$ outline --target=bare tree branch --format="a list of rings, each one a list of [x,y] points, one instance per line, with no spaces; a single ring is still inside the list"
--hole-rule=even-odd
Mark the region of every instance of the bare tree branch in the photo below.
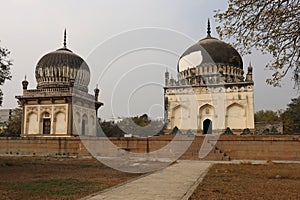
[[[234,38],[234,44],[242,54],[250,54],[254,47],[263,53],[267,53],[273,56],[274,59],[265,66],[274,71],[271,79],[267,79],[268,83],[276,86],[280,85],[281,79],[291,70],[293,71],[297,69],[299,64],[300,34],[300,0],[296,0],[292,1],[288,0],[268,0],[264,1],[248,0],[229,0],[229,5],[226,11],[222,12],[217,9],[215,16],[216,20],[221,23],[221,26],[216,28],[221,38]],[[293,79],[295,82],[300,80],[300,77],[296,78],[295,71]]]

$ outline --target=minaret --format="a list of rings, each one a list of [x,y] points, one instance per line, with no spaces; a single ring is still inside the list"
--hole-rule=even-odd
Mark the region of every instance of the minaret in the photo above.
[[[25,78],[22,82],[23,90],[27,90],[28,84],[30,83],[26,80],[26,76],[25,74]]]
[[[99,107],[103,105],[103,103],[98,102],[99,94],[100,90],[98,89],[98,85],[97,83],[95,90],[94,88],[95,100],[95,104],[96,116],[98,116],[98,111]]]
[[[248,67],[248,71],[246,77],[246,81],[252,82],[253,80],[253,68],[251,64],[251,62],[250,62]]]
[[[99,91],[101,90],[98,89],[98,85],[97,83],[95,90],[94,88],[95,98],[96,103],[97,102],[99,97]]]
[[[168,86],[169,84],[169,73],[167,69],[166,68],[165,77],[165,86]]]

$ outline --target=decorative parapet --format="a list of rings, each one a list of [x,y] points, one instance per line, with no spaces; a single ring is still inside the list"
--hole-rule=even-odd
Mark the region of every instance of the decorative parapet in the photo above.
[[[169,78],[169,74],[167,71],[165,74],[165,85],[170,87],[177,86],[204,86],[220,84],[224,85],[233,83],[238,84],[245,82],[249,83],[253,83],[252,76],[252,66],[248,68],[248,74],[245,80],[244,74],[244,70],[233,66],[228,66],[220,64],[204,64],[193,68],[189,68],[182,71],[177,74],[177,81],[173,78]]]

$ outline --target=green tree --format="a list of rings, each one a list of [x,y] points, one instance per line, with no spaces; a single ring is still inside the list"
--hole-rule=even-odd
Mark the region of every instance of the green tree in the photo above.
[[[21,132],[21,128],[23,112],[21,105],[19,103],[19,106],[13,110],[10,118],[7,123],[8,123],[7,128],[5,131],[5,136],[20,136]]]
[[[104,135],[108,137],[123,137],[125,133],[120,129],[118,125],[112,122],[100,121],[100,124],[101,130],[98,130],[98,133],[100,133],[96,135],[100,136],[104,136]]]
[[[8,49],[0,47],[0,86],[1,86],[6,82],[4,81],[9,80],[11,79],[10,66],[12,65],[12,61],[9,59],[10,51],[8,51]],[[3,93],[1,87],[0,89],[0,106],[2,105],[3,99]]]
[[[139,117],[140,116],[133,117],[131,118],[135,123],[136,124],[139,126],[144,127],[148,125],[150,122],[151,124],[151,121],[148,116],[147,114],[143,114],[143,115]]]
[[[255,122],[268,122],[281,121],[281,120],[277,112],[270,110],[260,110],[255,113],[254,118]]]
[[[249,54],[254,47],[264,53],[268,53],[273,56],[273,60],[268,63],[266,67],[274,71],[272,77],[267,79],[267,83],[276,86],[280,85],[280,80],[287,74],[288,70],[293,72],[293,78],[298,89],[300,89],[300,62],[299,58],[300,50],[300,0],[267,0],[263,1],[245,0],[229,0],[229,5],[226,11],[222,12],[217,9],[215,17],[217,21],[222,25],[216,28],[221,38],[234,38],[234,46],[236,46],[242,54]]]
[[[98,136],[104,136],[104,134],[108,137],[124,137],[125,134],[131,134],[134,136],[144,137],[162,135],[164,134],[164,121],[162,120],[151,120],[148,116],[147,114],[144,114],[140,116],[130,117],[125,118],[121,121],[116,123],[103,121],[99,120],[100,124],[101,130],[98,130]]]
[[[299,133],[300,131],[300,97],[290,100],[292,101],[289,105],[288,103],[288,107],[281,115],[282,120],[284,125],[284,129],[286,133]]]

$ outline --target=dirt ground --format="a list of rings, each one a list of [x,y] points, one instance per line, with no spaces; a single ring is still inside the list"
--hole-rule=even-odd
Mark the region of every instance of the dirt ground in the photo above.
[[[50,158],[46,157],[0,157],[0,199],[65,199],[76,199],[94,193],[138,176],[137,174],[130,174],[114,170],[102,164],[98,161],[94,159]]]
[[[138,174],[130,174],[114,170],[93,159],[52,158],[44,157],[0,157],[0,199],[77,199],[102,190],[112,186],[139,176]],[[212,166],[206,177],[196,190],[190,199],[192,200],[209,199],[292,199],[300,199],[300,164],[277,164],[271,163],[264,165],[253,165],[245,163],[240,165],[232,164],[219,164]]]
[[[238,165],[232,164],[231,165],[225,164],[220,164],[212,166],[212,167],[203,181],[198,187],[190,199],[192,200],[209,199],[268,199],[272,200],[277,199],[300,199],[300,164],[278,164],[268,163],[270,164],[260,165],[242,164]]]

